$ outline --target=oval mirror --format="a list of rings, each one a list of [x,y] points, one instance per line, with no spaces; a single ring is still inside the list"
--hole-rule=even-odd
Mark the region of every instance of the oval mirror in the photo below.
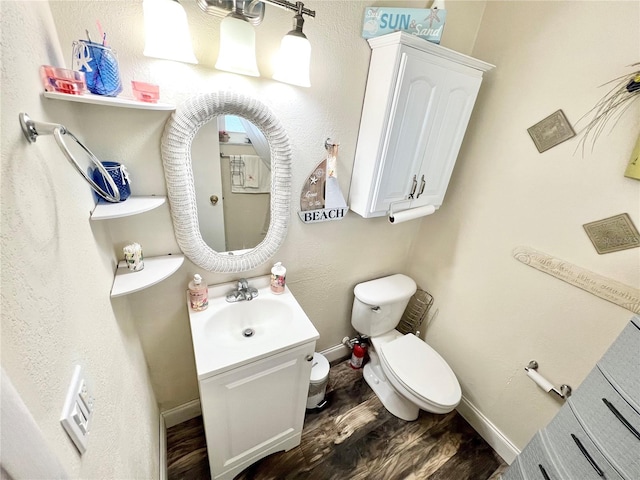
[[[217,252],[242,251],[254,248],[264,240],[270,221],[271,160],[270,147],[262,132],[251,122],[245,118],[231,115],[224,115],[212,120],[201,127],[192,142],[191,156],[200,232],[206,244]]]
[[[208,271],[222,273],[241,272],[250,270],[268,261],[276,252],[284,240],[288,226],[291,191],[291,154],[288,136],[280,123],[267,106],[253,98],[233,92],[216,92],[199,95],[188,100],[179,106],[168,121],[163,136],[161,148],[171,214],[177,241],[184,254],[195,264]],[[261,132],[269,145],[271,174],[270,222],[263,240],[254,248],[236,254],[232,252],[225,253],[217,251],[205,242],[200,229],[192,157],[192,144],[196,135],[204,125],[226,115],[240,117],[249,121]],[[242,217],[231,221],[243,222]]]

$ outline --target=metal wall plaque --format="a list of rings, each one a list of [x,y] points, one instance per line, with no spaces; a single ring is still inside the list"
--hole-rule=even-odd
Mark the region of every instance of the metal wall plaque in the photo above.
[[[575,136],[575,132],[561,109],[559,110],[527,129],[537,149],[541,153]]]
[[[598,253],[603,254],[633,248],[640,247],[640,235],[631,220],[628,214],[625,213],[582,225]]]

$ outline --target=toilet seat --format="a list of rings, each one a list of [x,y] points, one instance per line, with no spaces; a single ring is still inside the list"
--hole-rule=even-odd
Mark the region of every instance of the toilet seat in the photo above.
[[[435,413],[448,413],[458,405],[461,399],[461,391],[460,386],[454,373],[443,358],[427,344],[411,333],[377,345],[374,338],[374,344],[379,354],[381,367],[394,387],[407,398],[415,403],[423,409]]]

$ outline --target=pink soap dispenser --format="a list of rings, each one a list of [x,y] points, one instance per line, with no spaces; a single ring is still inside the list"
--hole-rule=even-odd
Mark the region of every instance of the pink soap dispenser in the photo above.
[[[271,271],[271,289],[272,293],[276,294],[280,294],[284,293],[285,289],[285,285],[286,269],[281,262],[277,262],[273,267]]]
[[[208,306],[208,288],[207,284],[202,282],[202,278],[199,274],[195,274],[192,281],[189,283],[188,287],[190,303],[191,308],[195,311],[200,311],[205,310]]]

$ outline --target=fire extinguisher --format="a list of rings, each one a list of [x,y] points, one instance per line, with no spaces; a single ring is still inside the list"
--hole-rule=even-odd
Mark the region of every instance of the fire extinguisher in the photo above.
[[[354,369],[358,369],[362,368],[364,360],[367,350],[367,345],[362,339],[358,339],[353,347],[352,355],[350,361],[350,366]]]

